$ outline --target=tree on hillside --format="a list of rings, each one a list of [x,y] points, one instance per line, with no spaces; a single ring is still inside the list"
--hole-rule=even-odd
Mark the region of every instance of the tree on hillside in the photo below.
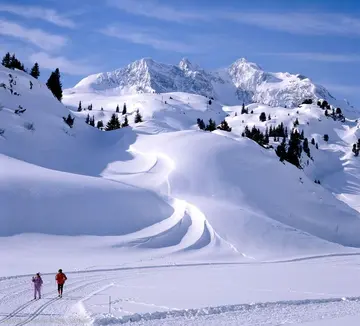
[[[263,122],[265,122],[267,120],[265,112],[262,112],[259,117],[259,120]]]
[[[7,52],[3,58],[2,61],[2,65],[7,68],[10,68],[11,57],[9,52]]]
[[[243,103],[242,105],[241,114],[248,114],[248,109],[245,108],[245,104]]]
[[[80,112],[82,111],[82,104],[80,100],[79,103],[77,111]]]
[[[125,115],[124,121],[121,126],[121,127],[125,127],[129,126],[127,115]]]
[[[204,122],[203,119],[198,118],[197,120],[197,124],[200,130],[204,130],[205,128],[206,127]]]
[[[72,128],[74,123],[75,117],[73,119],[72,117],[69,113],[67,118],[63,117],[64,122],[71,128]]]
[[[16,69],[20,70],[25,71],[24,65],[16,58],[15,54],[13,54],[10,59],[10,66],[8,68],[12,69]]]
[[[33,77],[37,79],[38,79],[39,75],[40,77],[40,72],[38,63],[36,62],[32,68],[30,74]]]
[[[88,125],[90,122],[90,115],[88,114],[85,121]]]
[[[325,134],[323,138],[324,140],[324,141],[328,142],[329,138],[328,134]]]
[[[62,98],[62,86],[60,78],[60,72],[58,68],[55,68],[57,69],[53,72],[51,74],[46,84],[56,98],[61,102]]]
[[[100,119],[97,123],[97,128],[100,129],[104,127],[103,121],[101,120]]]
[[[123,115],[127,114],[127,110],[126,103],[124,103],[123,110],[122,111],[122,115]]]
[[[217,129],[229,132],[231,132],[232,128],[230,127],[229,126],[226,120],[223,120],[217,128]]]
[[[211,119],[209,119],[209,123],[205,128],[206,131],[210,131],[211,132],[215,130],[216,130],[216,125],[215,121],[214,121]]]
[[[305,153],[306,153],[309,158],[310,156],[310,150],[308,142],[308,140],[306,137],[303,142],[303,149]]]
[[[141,113],[140,115],[139,108],[136,112],[135,118],[134,121],[135,123],[139,123],[143,121],[142,118]]]
[[[119,113],[119,105],[117,105],[116,109],[116,113]]]
[[[268,118],[268,120],[271,120],[271,115],[269,113]]]
[[[106,131],[110,131],[118,129],[121,127],[119,120],[116,114],[114,114],[116,113],[112,114],[111,118],[107,124],[105,129]]]
[[[282,163],[286,158],[286,153],[287,155],[286,149],[286,145],[285,138],[283,138],[281,144],[277,146],[276,153]]]
[[[311,144],[314,145],[315,145],[315,139],[313,137],[311,140]]]

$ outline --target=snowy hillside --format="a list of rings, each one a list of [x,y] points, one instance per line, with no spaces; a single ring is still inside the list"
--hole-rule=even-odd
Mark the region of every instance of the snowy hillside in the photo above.
[[[103,92],[107,94],[126,95],[130,94],[149,93],[184,92],[215,98],[225,104],[231,105],[256,102],[274,106],[296,106],[306,98],[334,100],[331,94],[323,87],[315,84],[308,78],[301,75],[294,75],[287,73],[270,73],[263,70],[257,65],[243,58],[236,61],[226,69],[215,71],[207,71],[185,58],[177,65],[171,65],[159,63],[149,58],[145,58],[134,62],[125,67],[112,72],[102,73],[84,78],[72,89],[67,92],[74,93],[87,91]]]
[[[240,60],[225,72],[207,73],[184,59],[178,67],[162,65],[146,59],[112,73],[88,77],[72,89],[66,90],[61,104],[42,83],[23,72],[0,68],[0,224],[1,276],[12,276],[0,278],[0,302],[5,309],[0,321],[32,325],[40,321],[44,324],[99,325],[121,324],[131,320],[139,323],[180,325],[184,318],[191,318],[195,325],[206,324],[206,315],[215,326],[227,311],[237,324],[266,324],[270,314],[273,324],[284,323],[284,319],[311,321],[334,315],[334,311],[341,311],[341,317],[359,310],[356,288],[349,280],[354,278],[354,271],[347,266],[358,265],[360,221],[359,159],[352,150],[360,137],[357,110],[345,105],[338,111],[336,101],[323,89],[293,75],[265,73],[256,65]],[[60,302],[54,297],[52,274],[45,275],[44,301],[25,302],[30,290],[21,288],[32,272],[52,273],[61,267],[67,270],[69,278],[66,289],[69,300]],[[285,160],[281,163],[276,151],[284,136],[269,136],[266,144],[255,137],[243,137],[246,128],[264,133],[277,129],[281,123],[288,131],[286,146],[290,147],[294,122],[300,138],[299,168]],[[212,132],[200,130],[197,123],[202,120],[206,123],[211,119],[218,125],[225,119],[232,132],[217,129]],[[302,305],[316,310],[321,306],[325,313],[302,319]],[[271,104],[230,105],[241,102],[241,95]],[[104,126],[114,118],[124,127],[104,132]],[[326,106],[324,101],[297,105],[308,97],[330,98]],[[232,91],[240,97],[233,102],[224,100]],[[336,282],[338,270],[345,276]],[[108,299],[114,309],[108,314]],[[69,115],[73,124],[65,123]],[[307,153],[305,139],[309,141]],[[142,121],[134,122],[141,115]]]

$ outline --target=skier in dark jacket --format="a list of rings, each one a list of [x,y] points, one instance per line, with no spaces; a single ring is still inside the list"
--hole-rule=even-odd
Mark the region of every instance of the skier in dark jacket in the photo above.
[[[63,288],[64,284],[67,279],[66,275],[62,272],[62,269],[59,269],[57,274],[56,275],[55,279],[57,283],[58,287],[58,291],[59,297],[62,297],[63,292]]]

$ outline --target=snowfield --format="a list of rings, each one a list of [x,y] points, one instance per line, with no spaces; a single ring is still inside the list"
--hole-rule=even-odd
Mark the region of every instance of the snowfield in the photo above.
[[[24,73],[0,67],[0,253],[0,324],[9,325],[187,325],[356,325],[360,315],[360,288],[358,280],[360,258],[359,159],[351,151],[360,136],[357,111],[344,102],[341,108],[346,118],[344,122],[325,117],[324,112],[316,103],[286,107],[281,105],[283,97],[288,99],[287,80],[293,80],[295,75],[265,73],[256,65],[240,60],[226,72],[208,73],[187,61],[182,61],[178,68],[165,67],[150,60],[144,60],[116,73],[86,78],[75,87],[64,91],[63,104],[56,100],[46,86]],[[283,123],[290,131],[296,119],[308,140],[312,159],[303,155],[301,161],[303,169],[279,161],[274,149],[265,149],[250,139],[242,136],[245,126],[266,129]],[[119,105],[121,123],[126,118],[121,112],[125,103],[130,127],[105,132],[84,123],[87,116],[107,123]],[[151,74],[161,71],[172,80],[175,74],[182,74],[175,89],[147,88],[143,85],[143,69]],[[298,87],[290,101],[323,95],[335,106],[341,105],[322,87]],[[233,131],[207,132],[198,129],[197,118],[219,122],[226,119]],[[33,301],[31,275],[41,271],[44,280],[43,298]],[[53,276],[60,267],[68,276],[62,300],[57,298]],[[241,114],[242,100],[230,94],[235,88],[261,103],[247,104],[248,114]],[[208,77],[208,85],[222,94],[209,101],[208,89],[197,82]],[[69,113],[75,118],[73,129],[63,122]],[[120,83],[125,77],[134,82],[130,90]],[[135,124],[134,118],[138,109],[145,121]],[[92,103],[93,109],[76,112],[80,100],[84,109]],[[220,84],[231,75],[233,85]],[[263,111],[268,119],[262,122],[258,119]],[[270,144],[276,148],[279,142],[271,139]],[[312,137],[318,145],[309,144]],[[324,134],[329,134],[329,141],[324,140]],[[144,86],[142,94],[137,87]]]

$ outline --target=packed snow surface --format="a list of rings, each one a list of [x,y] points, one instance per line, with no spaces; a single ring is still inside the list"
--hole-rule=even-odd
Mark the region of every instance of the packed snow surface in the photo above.
[[[333,105],[340,105],[325,90],[296,75],[265,72],[255,64],[240,59],[225,71],[207,72],[185,59],[177,66],[163,65],[145,58],[117,72],[88,77],[73,88],[64,91],[63,104],[55,99],[45,85],[25,73],[0,67],[0,246],[2,263],[0,267],[0,325],[113,325],[127,323],[138,325],[317,325],[354,324],[359,312],[360,289],[357,280],[360,250],[359,159],[352,154],[352,146],[359,138],[357,110],[346,104],[343,108],[345,122],[330,120],[316,103],[299,105],[304,98],[324,97]],[[246,125],[264,130],[282,123],[291,130],[296,117],[306,137],[315,141],[318,146],[310,144],[311,158],[302,156],[302,170],[279,160],[273,149],[266,149],[241,135]],[[106,132],[84,123],[87,116],[106,124],[119,105],[119,119],[124,123],[125,115],[120,114],[125,104],[130,127]],[[196,124],[198,117],[206,123],[211,118],[218,124],[226,118],[233,132],[217,130],[211,133],[199,130]],[[57,299],[53,273],[62,267],[69,277],[63,299]],[[44,280],[42,299],[32,302],[31,275],[40,271]],[[75,118],[73,129],[62,121],[69,113]],[[244,99],[260,102],[247,105],[248,114],[241,114]],[[138,110],[145,121],[135,125],[134,118]],[[92,103],[93,109],[76,112],[80,100],[84,109]],[[264,122],[258,121],[261,111],[271,116]],[[323,134],[329,134],[329,141],[324,141]],[[321,185],[314,183],[315,178],[321,180]],[[275,148],[278,142],[272,139],[271,143]]]

